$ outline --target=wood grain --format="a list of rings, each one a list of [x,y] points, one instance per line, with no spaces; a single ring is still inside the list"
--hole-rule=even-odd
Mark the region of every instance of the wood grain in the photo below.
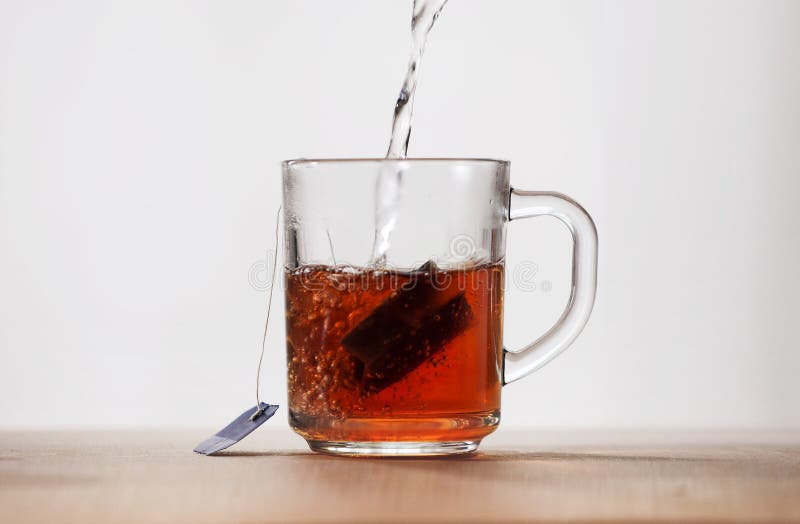
[[[353,522],[621,522],[800,522],[800,435],[716,434],[677,435],[521,432],[502,432],[488,439],[477,456],[455,459],[347,459],[310,454],[300,439],[287,431],[263,430],[220,457],[205,457],[191,453],[192,447],[207,434],[202,431],[54,432],[0,432],[0,523],[56,522],[103,523],[154,522],[158,523]]]

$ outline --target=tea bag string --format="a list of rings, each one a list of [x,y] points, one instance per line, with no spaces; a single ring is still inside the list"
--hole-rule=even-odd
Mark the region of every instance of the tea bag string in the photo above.
[[[265,321],[261,344],[261,349],[257,368],[256,385],[256,410],[250,418],[252,420],[259,416],[264,410],[261,406],[260,391],[260,380],[263,360],[264,356],[270,316],[276,276],[278,268],[279,234],[281,220],[282,206],[279,206],[276,216],[274,243],[274,260],[270,286],[268,296]]]

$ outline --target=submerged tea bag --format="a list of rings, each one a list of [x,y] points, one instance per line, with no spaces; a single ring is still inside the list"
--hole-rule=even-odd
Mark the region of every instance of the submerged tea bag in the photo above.
[[[461,289],[452,283],[445,285],[437,280],[438,267],[431,260],[411,274],[411,280],[402,286],[343,337],[342,346],[363,365],[362,383],[365,393],[377,392],[398,381],[443,349],[444,345],[468,327],[473,319],[473,313]]]

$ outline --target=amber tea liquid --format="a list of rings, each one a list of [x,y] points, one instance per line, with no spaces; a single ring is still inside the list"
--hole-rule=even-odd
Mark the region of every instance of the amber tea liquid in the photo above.
[[[499,421],[502,345],[502,305],[504,272],[502,264],[485,264],[468,269],[442,270],[429,263],[415,271],[406,272],[345,267],[305,266],[286,271],[286,294],[288,393],[291,426],[309,441],[348,442],[393,442],[479,440],[494,430]]]

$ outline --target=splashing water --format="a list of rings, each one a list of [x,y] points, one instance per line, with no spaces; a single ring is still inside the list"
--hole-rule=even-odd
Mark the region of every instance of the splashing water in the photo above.
[[[391,137],[389,147],[386,155],[387,159],[406,159],[412,126],[413,106],[420,66],[428,36],[447,0],[414,0],[411,26],[412,44],[407,72],[395,105]],[[390,236],[397,223],[398,215],[397,207],[401,192],[402,172],[394,168],[386,168],[378,177],[376,185],[376,226],[372,257],[372,265],[381,266],[385,264],[390,242]]]

